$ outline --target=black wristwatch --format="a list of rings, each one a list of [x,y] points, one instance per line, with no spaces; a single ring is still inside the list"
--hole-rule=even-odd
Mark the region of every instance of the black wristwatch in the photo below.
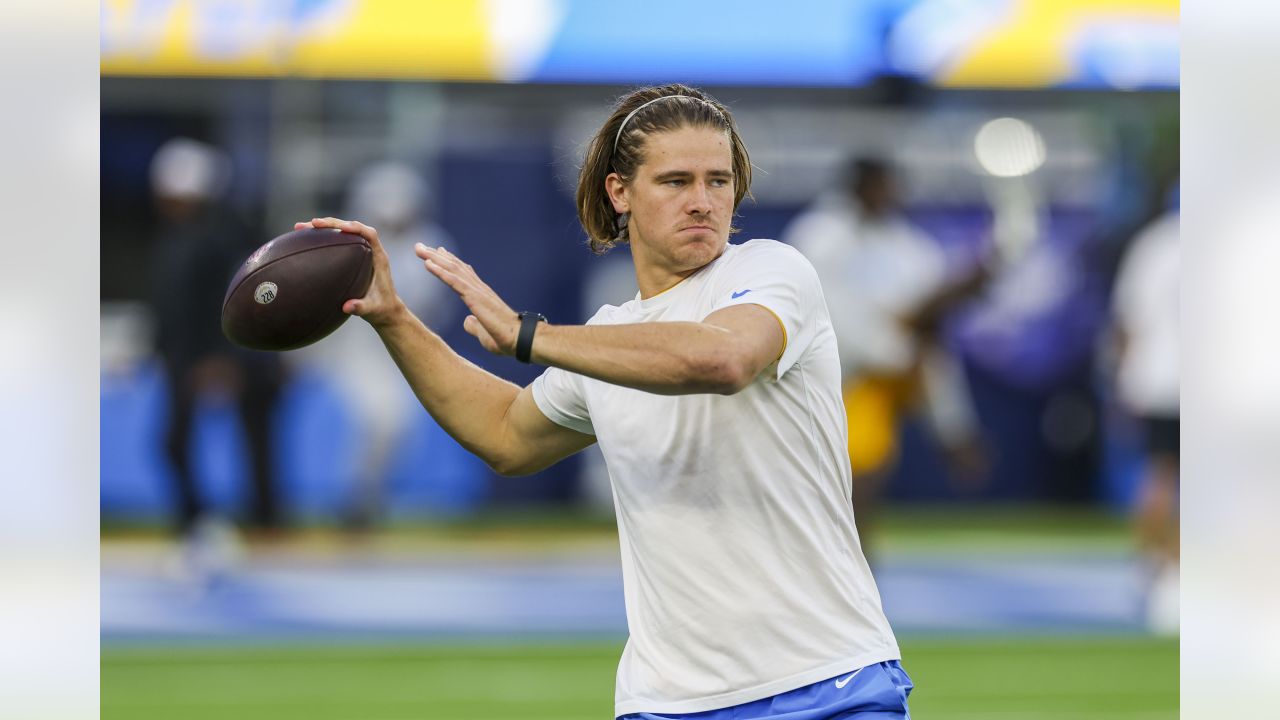
[[[533,338],[538,322],[548,322],[546,317],[538,312],[524,311],[517,314],[521,322],[516,344],[515,356],[518,361],[526,364],[530,362]]]

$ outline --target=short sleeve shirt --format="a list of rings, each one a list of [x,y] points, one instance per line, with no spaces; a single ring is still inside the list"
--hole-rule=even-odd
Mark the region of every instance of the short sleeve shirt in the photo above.
[[[744,390],[729,396],[710,394],[664,396],[614,385],[551,367],[532,384],[535,403],[550,420],[571,429],[596,436],[608,466],[618,516],[629,638],[618,673],[615,713],[652,712],[689,713],[729,706],[777,694],[873,663],[900,657],[853,525],[846,425],[840,393],[839,357],[817,272],[799,251],[772,240],[754,240],[727,248],[719,258],[661,295],[601,308],[588,324],[701,321],[719,309],[753,303],[770,311],[782,325],[786,340],[780,358]]]

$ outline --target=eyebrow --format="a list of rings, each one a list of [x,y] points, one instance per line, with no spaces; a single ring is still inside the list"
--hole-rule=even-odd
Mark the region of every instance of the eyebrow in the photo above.
[[[658,182],[663,182],[674,179],[680,179],[692,177],[693,173],[686,170],[668,170],[660,173],[654,176],[654,180]],[[732,179],[735,174],[731,171],[717,169],[708,171],[708,175],[715,178],[725,178]]]

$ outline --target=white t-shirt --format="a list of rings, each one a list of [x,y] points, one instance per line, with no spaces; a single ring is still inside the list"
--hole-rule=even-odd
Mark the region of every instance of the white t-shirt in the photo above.
[[[555,423],[597,437],[610,473],[619,525],[629,639],[618,669],[615,712],[690,713],[725,707],[767,697],[900,655],[856,533],[851,505],[851,480],[836,341],[814,267],[795,249],[769,239],[728,246],[721,257],[663,294],[601,309],[587,324],[704,320],[712,312],[731,305],[758,304],[775,313],[785,328],[784,354],[747,388],[732,396],[706,394],[659,396],[551,368],[533,382],[533,395],[540,410]]]
[[[1180,379],[1179,366],[1180,269],[1179,213],[1174,212],[1153,221],[1133,242],[1120,269],[1113,300],[1116,319],[1128,339],[1118,375],[1119,392],[1125,404],[1134,411],[1146,415],[1177,417],[1179,410]]]

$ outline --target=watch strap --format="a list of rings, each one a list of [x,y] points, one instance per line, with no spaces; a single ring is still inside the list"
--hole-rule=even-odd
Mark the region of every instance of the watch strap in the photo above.
[[[530,362],[534,335],[539,322],[547,322],[547,318],[538,312],[524,311],[517,314],[521,322],[516,344],[515,356],[518,361],[526,364]]]

